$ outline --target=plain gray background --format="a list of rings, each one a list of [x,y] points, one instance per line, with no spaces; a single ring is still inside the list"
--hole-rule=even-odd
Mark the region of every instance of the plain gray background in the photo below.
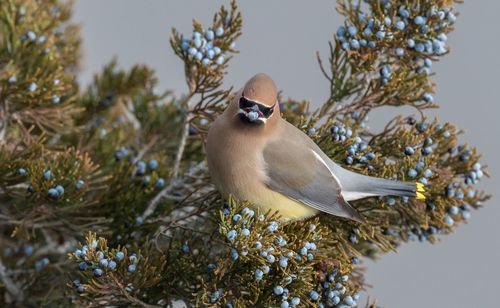
[[[401,247],[398,253],[390,253],[377,262],[367,262],[367,282],[375,286],[367,292],[385,307],[500,307],[498,299],[500,291],[500,241],[497,227],[500,211],[494,199],[485,204],[485,208],[473,213],[473,218],[468,225],[463,225],[452,235],[444,237],[438,245],[414,243]],[[328,41],[343,19],[334,10],[335,1],[277,1],[253,0],[240,3],[244,16],[244,36],[236,43],[241,52],[232,62],[226,81],[227,85],[241,86],[249,77],[258,72],[266,72],[272,76],[286,97],[309,99],[317,105],[328,97],[328,84],[322,76],[316,63],[315,54],[317,50],[327,57]],[[435,79],[438,85],[436,99],[441,108],[428,114],[454,123],[467,131],[463,140],[480,148],[493,179],[483,181],[480,186],[495,195],[499,183],[496,175],[500,174],[499,118],[498,83],[500,31],[497,21],[500,1],[494,0],[468,1],[459,8],[461,12],[456,29],[449,41],[454,51],[441,62],[434,65],[433,71],[439,73]],[[157,71],[162,89],[173,89],[179,94],[186,90],[181,62],[173,55],[168,42],[171,27],[175,26],[182,32],[191,34],[191,18],[196,17],[207,25],[217,8],[229,1],[142,0],[80,0],[76,2],[75,20],[83,25],[84,61],[80,80],[87,84],[95,73],[116,54],[121,66],[126,68],[136,63],[146,63]],[[371,115],[371,127],[379,127],[390,118],[386,109]],[[411,112],[411,109],[398,109],[397,112]]]

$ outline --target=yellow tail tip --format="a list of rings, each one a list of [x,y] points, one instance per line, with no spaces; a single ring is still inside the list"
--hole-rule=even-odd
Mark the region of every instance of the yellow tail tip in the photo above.
[[[426,198],[424,194],[420,192],[417,192],[416,195],[416,199],[419,200],[425,200]]]
[[[425,193],[425,189],[423,184],[419,182],[416,182],[417,192],[423,193],[424,191]]]

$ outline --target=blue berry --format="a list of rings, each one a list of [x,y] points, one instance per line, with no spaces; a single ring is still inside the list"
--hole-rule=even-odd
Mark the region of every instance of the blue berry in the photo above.
[[[340,26],[337,30],[336,34],[337,34],[338,37],[342,37],[345,36],[346,30],[344,26]]]
[[[456,20],[456,16],[451,12],[449,12],[447,18],[450,23],[454,23]]]
[[[369,41],[368,43],[368,47],[371,48],[375,48],[376,46],[376,42],[372,41]]]
[[[389,78],[391,75],[391,70],[390,66],[386,65],[384,65],[380,70],[380,75],[385,78]]]
[[[408,10],[406,10],[404,6],[401,6],[398,10],[398,14],[403,18],[405,19],[409,17],[409,13]]]
[[[241,230],[241,234],[245,236],[249,236],[250,234],[250,230],[246,228]]]
[[[64,186],[59,185],[58,184],[55,188],[58,194],[58,196],[60,196],[65,193],[63,192],[65,191],[63,187]]]
[[[284,290],[283,291],[283,287],[278,285],[279,286],[276,286],[273,288],[274,294],[278,296],[282,295]]]
[[[407,146],[404,151],[405,155],[408,155],[409,156],[414,154],[415,152],[414,148],[409,146]]]
[[[432,103],[434,100],[433,96],[429,93],[425,93],[423,96],[424,101],[430,103]]]
[[[372,29],[370,28],[365,28],[363,32],[364,36],[368,38],[370,37],[372,33]]]
[[[158,188],[162,188],[165,184],[165,180],[162,178],[158,178],[156,181],[155,186]]]
[[[418,174],[416,170],[414,169],[410,169],[408,172],[408,176],[411,178],[415,178],[417,175]]]
[[[280,306],[280,308],[289,308],[289,304],[288,301],[283,301]]]
[[[213,31],[211,30],[210,30],[205,33],[205,37],[208,41],[212,41],[214,39],[215,35]]]
[[[37,36],[35,32],[33,31],[28,31],[26,34],[27,38],[31,41],[35,41],[35,40]]]
[[[31,82],[28,87],[28,89],[31,93],[32,92],[36,91],[38,87],[36,83],[32,82]]]
[[[375,35],[376,37],[376,38],[380,39],[384,39],[386,35],[386,32],[384,31],[377,31]]]
[[[197,54],[198,52],[198,50],[196,48],[192,47],[188,49],[188,54],[193,55],[193,56]]]
[[[275,258],[274,255],[269,254],[266,259],[268,263],[269,261],[269,263],[273,263],[275,262]]]
[[[417,25],[422,25],[426,22],[425,21],[424,17],[420,16],[416,16],[414,19],[414,23]]]
[[[127,269],[129,273],[130,272],[132,273],[136,272],[137,268],[136,264],[130,264]]]
[[[278,228],[278,223],[275,221],[271,221],[269,225],[266,229],[267,231],[271,233],[277,230]]]
[[[47,180],[49,180],[51,177],[51,170],[48,170],[44,172],[43,177]]]
[[[125,256],[123,252],[120,251],[116,253],[115,256],[118,261],[119,261],[123,260]]]
[[[213,49],[209,49],[207,52],[207,55],[208,59],[213,59],[215,55],[215,51]]]
[[[59,196],[59,194],[57,190],[53,188],[50,188],[48,191],[48,197],[52,199],[57,199]]]
[[[471,212],[467,211],[462,211],[461,215],[464,220],[469,220],[471,217]]]
[[[262,280],[264,273],[261,271],[263,270],[257,269],[255,271],[255,279],[258,280]]]
[[[424,155],[428,155],[432,153],[433,151],[432,147],[428,146],[430,147],[426,147],[422,149],[423,156]]]
[[[387,201],[388,205],[390,206],[394,206],[396,204],[396,200],[393,198],[389,198]]]
[[[285,268],[288,266],[288,260],[287,258],[282,256],[281,258],[280,256],[280,259],[279,263],[280,267]]]
[[[136,217],[135,221],[136,225],[142,225],[144,222],[144,218],[141,216],[137,216],[139,217]]]
[[[310,296],[311,300],[315,301],[319,300],[320,296],[316,291],[311,291],[309,294],[309,298]]]
[[[421,43],[416,43],[415,46],[415,51],[419,52],[421,53],[425,51],[425,45]]]
[[[221,55],[217,58],[216,63],[217,65],[221,65],[223,64],[225,60],[224,55]]]
[[[300,303],[300,298],[298,297],[293,297],[291,301],[292,305],[294,306],[298,306]]]
[[[391,18],[387,16],[387,17],[384,18],[384,22],[386,26],[390,26],[392,23],[392,22]]]
[[[33,253],[34,249],[32,245],[27,245],[25,246],[24,246],[23,250],[25,255],[27,256],[31,256]]]
[[[80,190],[81,189],[82,189],[85,184],[86,183],[82,180],[78,180],[77,182],[76,180],[76,189]]]
[[[473,170],[478,171],[482,170],[481,169],[481,164],[478,162],[477,162],[473,164],[473,167],[472,165]]]
[[[232,260],[234,260],[234,261],[238,259],[239,255],[237,250],[233,248],[231,251],[230,255],[231,255]]]
[[[451,208],[450,206],[449,213],[453,215],[457,215],[459,212],[459,208],[455,206],[452,206]]]
[[[424,172],[424,176],[428,178],[432,176],[433,174],[432,170],[428,169],[427,168]]]
[[[347,296],[344,298],[344,302],[349,306],[353,306],[354,302],[353,298],[351,296]]]
[[[263,273],[265,274],[269,273],[270,269],[270,267],[266,265],[265,264],[262,268]]]
[[[190,252],[190,248],[187,244],[183,244],[181,247],[181,251],[184,253],[186,253],[186,254]]]
[[[17,171],[19,175],[25,175],[26,174],[26,170],[23,168],[19,168]]]
[[[421,123],[417,125],[417,131],[421,133],[422,133],[427,130],[428,126],[429,125],[425,123]]]
[[[352,39],[350,42],[350,47],[353,49],[358,49],[360,48],[360,44],[358,40],[356,39]]]
[[[419,182],[424,185],[428,185],[428,180],[425,178],[421,178],[420,177]]]
[[[55,104],[59,104],[60,102],[60,97],[57,95],[53,95],[52,98],[52,103]]]
[[[148,164],[148,167],[152,170],[154,170],[158,168],[158,161],[154,159],[152,160],[150,160]]]
[[[110,270],[114,270],[115,269],[117,265],[115,261],[112,260],[108,262],[108,266],[107,266]]]
[[[11,76],[10,78],[9,76],[8,82],[12,84],[13,83],[17,82],[17,77],[15,76]]]
[[[203,66],[208,66],[210,63],[210,59],[206,58],[203,58],[201,62]]]
[[[414,40],[412,39],[408,39],[407,42],[407,46],[410,48],[414,48],[416,44]]]
[[[336,295],[335,295],[332,300],[332,301],[334,305],[338,305],[340,303],[341,299]]]
[[[218,27],[215,32],[215,35],[218,37],[222,36],[224,34],[224,30],[223,27]]]
[[[85,271],[88,267],[87,263],[85,262],[80,262],[78,267],[80,267],[78,268],[82,271]]]
[[[232,241],[236,238],[237,234],[236,230],[230,230],[227,234],[227,239],[230,241]]]
[[[396,48],[396,54],[399,58],[400,57],[404,56],[405,52],[406,51],[402,48]]]
[[[445,33],[440,33],[437,37],[437,39],[443,42],[446,42],[447,41],[447,37]]]
[[[403,21],[400,21],[396,22],[396,28],[399,30],[404,30],[406,26],[404,22]]]
[[[356,27],[352,26],[349,26],[347,30],[347,31],[350,36],[354,36],[356,35],[358,31]]]
[[[451,216],[446,215],[444,219],[444,221],[449,227],[450,225],[450,227],[454,225],[454,221],[453,218],[449,217]]]
[[[95,277],[101,277],[103,274],[103,270],[100,268],[95,268],[93,271],[94,278]]]

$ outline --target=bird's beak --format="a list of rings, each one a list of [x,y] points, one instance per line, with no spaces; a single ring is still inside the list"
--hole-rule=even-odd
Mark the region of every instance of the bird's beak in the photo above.
[[[265,124],[270,116],[271,116],[274,110],[275,105],[270,107],[256,101],[250,100],[242,96],[239,102],[239,106],[238,115],[243,119],[250,122],[250,123]]]

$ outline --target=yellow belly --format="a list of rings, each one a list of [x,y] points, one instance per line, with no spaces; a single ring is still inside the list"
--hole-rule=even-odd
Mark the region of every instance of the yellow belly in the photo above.
[[[265,189],[265,191],[261,191],[259,195],[253,200],[247,200],[253,203],[263,212],[271,211],[271,213],[278,211],[283,221],[289,221],[300,220],[308,218],[318,213],[318,211],[306,205],[289,198],[281,194],[282,193],[275,192],[269,189]]]

